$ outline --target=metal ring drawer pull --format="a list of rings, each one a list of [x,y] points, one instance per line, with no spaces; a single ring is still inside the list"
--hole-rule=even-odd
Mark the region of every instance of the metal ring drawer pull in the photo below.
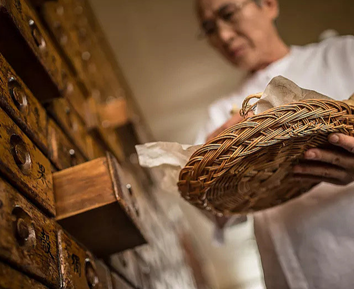
[[[99,278],[98,280],[97,274],[89,258],[88,257],[85,261],[85,269],[86,279],[89,286],[89,288],[97,288],[99,283]]]
[[[40,49],[45,49],[46,47],[46,43],[44,38],[38,28],[33,19],[30,19],[29,21],[29,25],[31,28],[32,33],[32,37],[33,37],[36,44]]]
[[[9,80],[8,86],[10,95],[11,95],[12,100],[17,108],[22,114],[27,115],[28,113],[28,103],[27,96],[20,84],[18,83],[14,77],[10,77]]]
[[[32,165],[32,161],[31,156],[26,146],[26,145],[21,138],[17,135],[13,135],[10,137],[11,151],[11,152],[15,162],[23,174],[28,175],[30,172]]]
[[[134,211],[138,218],[140,216],[140,212],[137,204],[134,198],[134,196],[131,184],[127,184],[126,187],[132,200],[132,206]]]
[[[33,224],[33,222],[30,216],[20,207],[15,207],[12,212],[13,220],[14,233],[17,240],[20,246],[24,246],[28,248],[33,248],[36,244],[36,236]]]

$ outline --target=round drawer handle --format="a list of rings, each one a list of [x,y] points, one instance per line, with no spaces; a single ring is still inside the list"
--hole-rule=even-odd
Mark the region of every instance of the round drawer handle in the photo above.
[[[32,161],[31,156],[28,150],[27,149],[26,145],[21,138],[17,135],[13,135],[10,137],[11,151],[11,152],[15,162],[22,172],[22,173],[26,175],[29,174],[32,166]]]
[[[73,166],[74,166],[78,164],[76,155],[76,151],[74,149],[70,149],[69,151],[70,159],[70,165]]]
[[[97,274],[90,260],[90,259],[87,258],[85,261],[85,269],[86,279],[89,286],[89,288],[97,288],[99,284],[99,280],[97,276]]]
[[[14,233],[16,238],[18,242],[21,246],[25,246],[29,248],[34,247],[36,243],[36,239],[35,232],[32,220],[30,216],[20,207],[15,207],[12,212],[13,217],[13,221]]]
[[[46,47],[46,43],[41,33],[38,28],[33,19],[31,19],[30,18],[29,23],[30,28],[31,26],[32,36],[36,44],[40,49],[44,49]]]
[[[23,114],[27,115],[28,111],[28,103],[27,96],[24,91],[20,84],[15,80],[12,76],[9,80],[9,92],[11,96],[12,100],[19,111]]]
[[[127,184],[126,187],[132,200],[132,206],[135,213],[138,218],[140,216],[140,212],[137,204],[134,197],[133,190],[131,184]]]

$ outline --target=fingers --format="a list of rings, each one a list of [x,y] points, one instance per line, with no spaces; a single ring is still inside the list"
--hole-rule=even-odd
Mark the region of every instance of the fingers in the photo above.
[[[354,137],[338,133],[334,133],[336,134],[331,134],[328,139],[332,144],[339,146],[347,150],[348,152],[353,153],[354,153]]]
[[[303,181],[314,183],[314,184],[324,182],[333,184],[338,185],[347,185],[347,183],[343,183],[343,182],[336,179],[320,177],[308,175],[295,174],[293,177],[300,182]]]
[[[326,163],[351,170],[353,170],[354,166],[354,155],[333,150],[311,149],[305,153],[305,159],[310,160],[320,161]]]
[[[314,180],[329,182],[344,185],[350,183],[353,179],[352,175],[345,169],[340,167],[328,164],[322,163],[324,164],[318,163],[308,163],[304,164],[300,164],[295,166],[293,170],[296,175],[309,178]]]

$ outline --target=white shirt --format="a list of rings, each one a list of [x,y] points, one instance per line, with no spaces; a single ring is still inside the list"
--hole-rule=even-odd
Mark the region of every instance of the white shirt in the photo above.
[[[265,274],[265,280],[269,289],[282,289],[286,288],[307,289],[327,289],[331,288],[342,289],[354,288],[354,183],[345,188],[323,183],[301,197],[282,205],[265,211],[254,214],[255,232]],[[219,100],[209,108],[209,121],[198,140],[199,143],[211,132],[230,118],[230,110],[234,104],[240,107],[244,98],[253,93],[262,92],[273,77],[281,75],[293,81],[302,88],[311,89],[335,99],[340,100],[348,99],[354,92],[354,36],[349,36],[332,38],[319,43],[301,47],[293,46],[287,56],[249,77],[233,96]]]
[[[198,135],[196,143],[204,143],[207,135],[225,123],[230,117],[230,112],[234,104],[240,108],[245,97],[251,94],[262,92],[273,77],[280,75],[290,79],[302,88],[314,90],[335,99],[339,100],[348,99],[350,95],[354,93],[354,36],[346,36],[344,37],[335,37],[318,43],[305,46],[292,46],[288,55],[264,69],[246,78],[243,84],[233,95],[218,100],[209,107],[209,119]]]

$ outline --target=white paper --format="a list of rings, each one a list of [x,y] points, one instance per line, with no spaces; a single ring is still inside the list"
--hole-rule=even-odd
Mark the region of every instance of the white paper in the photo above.
[[[179,172],[186,164],[191,156],[202,145],[184,145],[174,142],[155,142],[151,143],[147,143],[142,145],[137,145],[136,148],[138,154],[140,166],[151,168],[153,173],[158,176],[160,189],[166,192],[175,193],[179,194],[177,184],[179,177]]]
[[[272,79],[264,91],[261,98],[257,103],[255,114],[261,113],[271,108],[276,107],[294,102],[296,102],[307,99],[330,99],[326,96],[311,90],[303,89],[298,86],[293,82],[281,76],[278,76]]]

